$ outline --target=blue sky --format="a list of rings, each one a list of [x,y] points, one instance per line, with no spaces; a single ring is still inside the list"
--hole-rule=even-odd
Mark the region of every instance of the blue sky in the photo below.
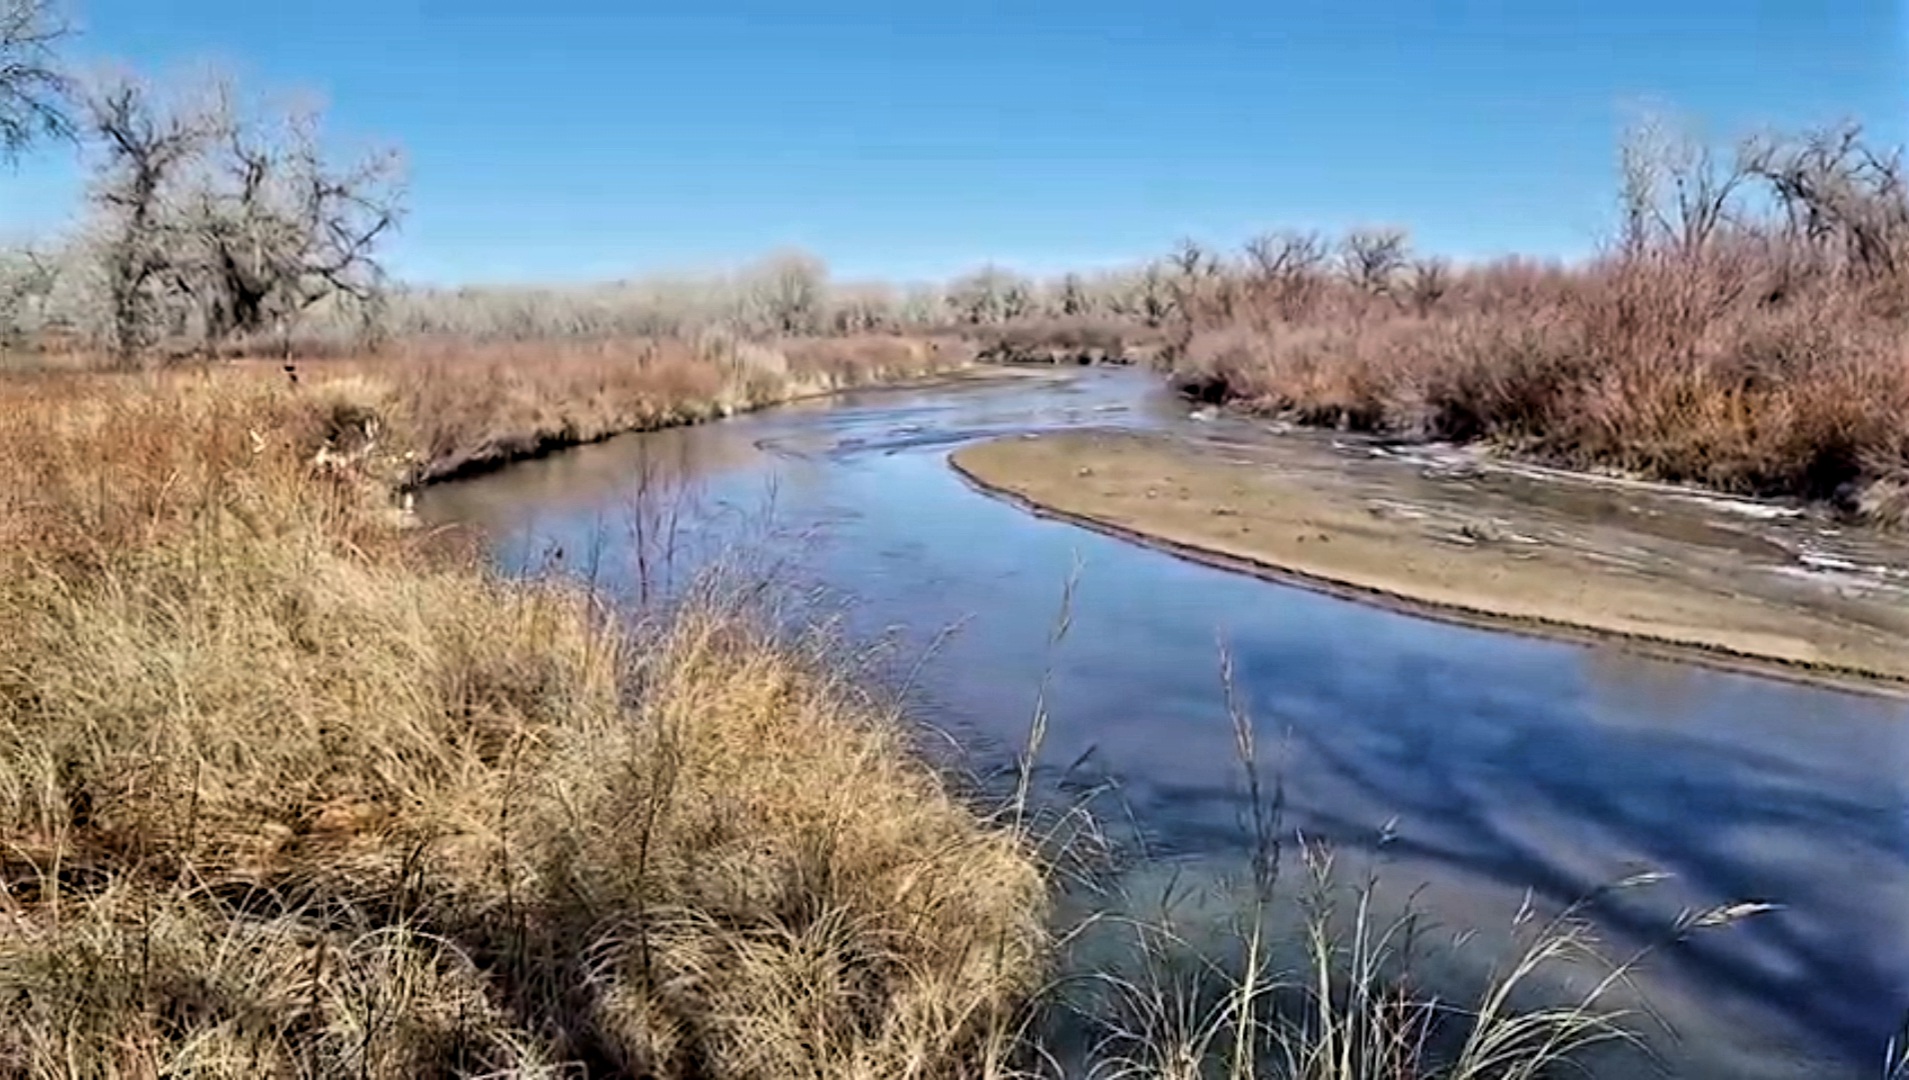
[[[389,255],[400,276],[435,282],[577,280],[726,265],[775,247],[802,246],[827,258],[839,276],[937,277],[990,259],[1031,270],[1114,263],[1153,253],[1185,235],[1230,243],[1264,227],[1388,222],[1408,226],[1423,247],[1456,255],[1584,253],[1603,235],[1610,217],[1615,137],[1629,111],[1645,103],[1697,117],[1716,134],[1857,117],[1892,144],[1909,133],[1909,44],[1903,0],[1531,0],[1527,2],[1184,0],[1027,0],[1023,3],[717,0],[93,0],[81,6],[80,58],[117,57],[154,72],[211,60],[260,87],[321,93],[341,136],[402,144],[411,170],[410,217]],[[79,184],[71,155],[53,151],[0,174],[0,234],[47,230],[68,215]]]

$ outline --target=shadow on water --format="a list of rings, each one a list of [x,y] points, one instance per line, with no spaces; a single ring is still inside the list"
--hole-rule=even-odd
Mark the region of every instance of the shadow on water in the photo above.
[[[630,437],[427,492],[419,508],[428,520],[483,529],[503,564],[524,570],[560,548],[568,571],[584,575],[578,553],[594,550],[589,577],[614,595],[633,596],[663,561],[680,568],[741,544],[767,550],[781,573],[840,598],[850,634],[893,635],[931,656],[910,679],[910,709],[987,763],[1011,760],[1043,673],[1052,675],[1046,765],[1108,779],[1155,861],[1135,871],[1139,894],[1150,878],[1216,883],[1242,870],[1241,793],[1217,667],[1216,634],[1229,642],[1241,691],[1268,747],[1278,746],[1287,827],[1386,862],[1387,880],[1428,887],[1418,901],[1442,927],[1483,932],[1509,924],[1529,894],[1560,907],[1644,866],[1673,874],[1668,884],[1597,906],[1598,928],[1620,950],[1652,943],[1681,910],[1749,899],[1781,906],[1775,913],[1656,953],[1639,978],[1650,1002],[1681,1037],[1659,1050],[1670,1075],[1701,1077],[1872,1077],[1909,1000],[1909,708],[1900,702],[1665,663],[1611,649],[1545,641],[1434,623],[1201,567],[1028,515],[970,492],[944,465],[947,447],[978,437],[1077,425],[1185,425],[1184,411],[1130,373],[942,391],[862,394],[711,426]],[[1063,583],[1078,558],[1082,566],[1070,638],[1050,655],[1045,641]],[[659,492],[693,490],[695,507],[670,510]]]

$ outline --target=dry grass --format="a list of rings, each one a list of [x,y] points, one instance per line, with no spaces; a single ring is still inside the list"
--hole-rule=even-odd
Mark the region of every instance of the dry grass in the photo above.
[[[1231,653],[1222,647],[1221,672],[1242,780],[1249,875],[1223,886],[1231,916],[1218,926],[1198,916],[1194,895],[1168,886],[1151,918],[1106,920],[1101,927],[1130,940],[1115,962],[1084,975],[1074,1003],[1093,1037],[1094,1075],[1123,1080],[1521,1080],[1568,1074],[1606,1075],[1587,1059],[1604,1051],[1648,1055],[1642,1035],[1649,1007],[1636,1003],[1631,977],[1652,948],[1615,960],[1588,915],[1593,906],[1616,892],[1656,885],[1665,875],[1644,873],[1619,881],[1547,916],[1529,898],[1514,917],[1500,954],[1467,981],[1474,989],[1465,997],[1446,994],[1456,970],[1478,966],[1465,956],[1472,931],[1449,936],[1418,908],[1419,889],[1400,899],[1385,895],[1376,859],[1356,879],[1342,871],[1330,846],[1283,832],[1284,791],[1277,776],[1264,775],[1253,722],[1234,683]],[[1686,912],[1665,929],[1664,943],[1733,925],[1768,911],[1767,904],[1733,904]],[[1601,1062],[1610,1075],[1633,1075],[1640,1059],[1615,1056]],[[1298,851],[1302,880],[1289,885],[1288,850]]]
[[[1604,469],[1742,493],[1881,505],[1909,472],[1909,327],[1902,302],[1909,283],[1899,277],[1862,277],[1812,264],[1815,254],[1779,237],[1748,232],[1694,253],[1662,250],[1614,256],[1571,270],[1510,264],[1456,274],[1438,299],[1418,305],[1398,296],[1368,296],[1324,282],[1317,291],[1329,300],[1295,315],[1235,306],[1226,318],[1212,305],[1192,321],[1175,364],[1175,380],[1188,394],[1311,423],[1457,441],[1482,440],[1571,466]]]
[[[1879,301],[1827,284],[1772,302],[1775,267],[1752,255],[1687,259],[1612,260],[1573,274],[1532,302],[1506,301],[1507,283],[1488,279],[1516,271],[1482,271],[1475,287],[1485,295],[1423,314],[1377,310],[1342,320],[1199,331],[1180,358],[1177,379],[1190,393],[1308,422],[1458,441],[1485,440],[1566,464],[1700,484],[1735,492],[1858,502],[1873,485],[1899,483],[1909,470],[1909,337]]]
[[[8,629],[0,685],[0,1073],[53,1076],[538,1074],[581,1070],[698,1077],[968,1076],[1000,1055],[1012,1017],[1040,972],[1046,883],[1020,836],[988,826],[911,757],[893,717],[831,676],[815,656],[757,634],[743,615],[710,607],[649,633],[614,629],[585,597],[558,589],[500,583],[391,529],[382,506],[420,395],[359,370],[328,383],[228,371],[129,378],[48,377],[0,382],[0,615]]]
[[[1101,1075],[1129,1080],[1421,1080],[1526,1080],[1584,1069],[1599,1050],[1640,1053],[1643,1015],[1623,1003],[1636,962],[1612,962],[1588,920],[1577,909],[1546,916],[1522,913],[1504,957],[1490,968],[1473,997],[1447,999],[1427,985],[1465,965],[1463,948],[1439,937],[1429,919],[1412,908],[1382,915],[1378,880],[1338,881],[1332,854],[1311,846],[1305,852],[1307,879],[1297,896],[1246,904],[1248,920],[1223,932],[1218,948],[1201,941],[1213,931],[1166,913],[1153,920],[1120,926],[1132,940],[1126,964],[1096,975],[1093,991]]]
[[[371,363],[308,366],[296,386],[273,369],[0,379],[0,609],[10,646],[0,661],[0,1074],[44,1076],[622,1075],[718,1079],[1026,1076],[1042,1056],[1026,1039],[1030,1004],[1049,1000],[1051,862],[1041,857],[1027,763],[1010,814],[983,818],[916,760],[894,715],[847,683],[826,643],[774,640],[715,592],[654,627],[626,629],[574,590],[498,580],[390,525],[390,484],[418,468],[421,431],[509,430],[474,404],[497,370],[447,359],[431,380]],[[1502,993],[1469,1012],[1407,995],[1398,964],[1405,930],[1318,906],[1298,939],[1309,964],[1281,970],[1263,928],[1271,885],[1257,882],[1238,967],[1202,961],[1188,993],[1107,971],[1097,1069],[1106,1075],[1340,1077],[1529,1075],[1623,1029],[1598,997],[1528,1013]],[[1590,955],[1583,925],[1547,924],[1499,984],[1515,988]],[[501,407],[534,410],[614,364],[574,360]],[[1433,1022],[1479,1033],[1455,1060],[1487,1066],[1433,1074]],[[861,360],[791,357],[817,378],[859,379],[880,368],[880,354]],[[1136,956],[1148,971],[1172,961],[1172,928],[1146,927]],[[419,423],[424,400],[465,403],[464,428]],[[1275,844],[1276,813],[1254,813],[1261,848]],[[1252,725],[1238,714],[1236,734],[1250,767]],[[1256,879],[1273,875],[1277,851],[1255,857]],[[1042,702],[1029,743],[1032,763],[1047,721]],[[1267,796],[1249,767],[1253,804]]]
[[[761,344],[711,332],[692,342],[673,340],[520,343],[480,346],[419,340],[398,343],[376,356],[296,364],[302,378],[329,380],[352,374],[391,385],[397,396],[394,407],[418,456],[415,479],[422,481],[478,470],[559,447],[599,440],[617,434],[699,422],[819,394],[945,372],[971,361],[972,353],[956,342],[876,335],[843,339],[796,339]]]

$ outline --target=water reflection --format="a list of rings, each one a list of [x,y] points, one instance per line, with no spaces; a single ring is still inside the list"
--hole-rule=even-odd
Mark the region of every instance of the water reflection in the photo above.
[[[1783,905],[1779,913],[1657,952],[1643,976],[1650,999],[1683,1038],[1661,1050],[1671,1075],[1721,1078],[1875,1076],[1883,1044],[1909,1004],[1909,714],[1904,704],[1680,666],[1624,653],[1441,625],[1225,574],[1027,515],[972,493],[945,468],[945,447],[976,435],[1075,424],[1171,424],[1179,411],[1130,380],[1112,378],[1051,385],[880,396],[613,442],[430,492],[423,513],[484,528],[505,564],[524,568],[555,546],[575,573],[594,544],[590,574],[611,591],[630,597],[718,550],[767,549],[779,573],[845,597],[850,631],[867,638],[894,631],[918,653],[937,643],[911,685],[912,707],[985,760],[1005,761],[1020,744],[1037,684],[1050,675],[1053,718],[1043,760],[1110,778],[1148,846],[1166,861],[1142,872],[1214,880],[1242,869],[1241,794],[1218,673],[1218,638],[1232,650],[1242,697],[1277,762],[1288,827],[1370,856],[1389,820],[1398,824],[1382,855],[1400,889],[1431,883],[1421,899],[1444,926],[1484,931],[1508,925],[1528,894],[1562,906],[1644,865],[1675,873],[1672,883],[1599,906],[1598,926],[1621,950],[1656,945],[1676,912],[1746,898]],[[1046,645],[1064,582],[1078,559],[1082,567],[1071,635],[1057,651]]]

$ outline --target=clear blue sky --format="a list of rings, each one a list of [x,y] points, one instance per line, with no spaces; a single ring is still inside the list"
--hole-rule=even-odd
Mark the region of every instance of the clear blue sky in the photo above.
[[[1034,270],[1121,261],[1158,251],[1183,234],[1229,242],[1274,224],[1403,223],[1425,247],[1463,256],[1518,250],[1569,256],[1595,244],[1610,218],[1615,136],[1629,107],[1644,101],[1698,117],[1716,132],[1859,117],[1892,144],[1909,132],[1909,51],[1902,0],[1540,0],[1460,3],[1435,0],[1024,0],[1020,3],[716,0],[93,0],[82,6],[82,57],[117,56],[155,71],[210,58],[260,85],[321,92],[339,132],[400,142],[410,156],[412,215],[390,254],[398,274],[429,281],[567,280],[716,265],[789,244],[822,254],[841,276],[937,276],[990,259]],[[73,165],[57,153],[0,174],[0,232],[59,221],[78,187]]]

